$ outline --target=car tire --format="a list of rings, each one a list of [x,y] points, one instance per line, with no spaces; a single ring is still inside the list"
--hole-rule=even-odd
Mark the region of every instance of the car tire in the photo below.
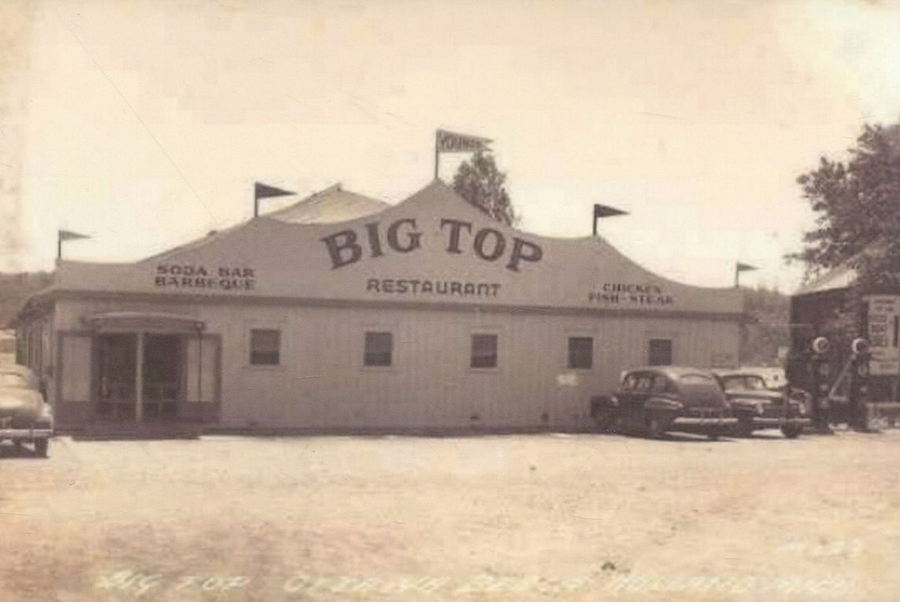
[[[604,412],[595,418],[598,430],[603,433],[613,433],[617,431],[618,420],[616,415],[612,413],[606,413]]]
[[[42,458],[48,458],[49,439],[44,439],[38,439],[34,441],[34,445],[35,455]]]
[[[752,419],[748,418],[740,418],[735,428],[735,431],[738,437],[748,438],[753,436],[753,426]]]
[[[655,415],[651,414],[646,417],[645,422],[648,436],[655,439],[662,438],[663,432],[660,418]]]
[[[797,438],[801,434],[802,430],[802,426],[798,425],[786,425],[781,427],[781,431],[784,437],[790,439]]]

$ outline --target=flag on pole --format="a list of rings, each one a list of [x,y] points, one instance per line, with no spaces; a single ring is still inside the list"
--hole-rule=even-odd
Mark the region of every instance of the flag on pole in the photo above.
[[[285,190],[257,182],[254,183],[254,217],[258,216],[259,212],[259,200],[265,198],[288,196],[296,194],[295,192]]]
[[[90,236],[66,230],[62,230],[58,230],[57,245],[57,260],[61,259],[62,253],[62,243],[65,241],[83,239],[88,239]]]
[[[60,241],[64,241],[90,238],[90,236],[66,230],[58,230],[58,238]]]
[[[736,262],[735,267],[734,287],[737,288],[739,287],[739,276],[741,272],[746,271],[757,270],[758,268],[754,266],[740,262]]]
[[[601,218],[627,215],[627,212],[621,210],[613,207],[600,204],[594,204],[593,215],[593,236],[597,237],[597,220]]]
[[[254,195],[255,199],[294,195],[296,193],[256,182],[254,188]]]
[[[627,212],[616,208],[604,205],[598,204],[594,204],[594,218],[595,220],[600,218],[618,216],[623,215],[627,215]]]
[[[452,132],[438,129],[436,132],[436,151],[449,153],[468,152],[475,152],[484,150],[488,150],[488,146],[492,141],[490,139]]]

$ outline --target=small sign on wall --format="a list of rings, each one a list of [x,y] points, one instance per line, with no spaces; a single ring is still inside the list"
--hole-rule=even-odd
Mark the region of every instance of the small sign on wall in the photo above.
[[[868,305],[867,322],[867,336],[870,346],[871,357],[869,365],[871,375],[897,375],[900,371],[900,325],[900,296],[892,295],[871,295],[864,298]]]
[[[556,381],[558,386],[565,386],[574,387],[578,386],[578,375],[574,373],[564,373],[556,375]]]

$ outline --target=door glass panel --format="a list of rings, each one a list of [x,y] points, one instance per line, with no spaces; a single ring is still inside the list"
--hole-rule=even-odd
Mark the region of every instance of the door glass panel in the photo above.
[[[102,417],[116,419],[134,418],[136,361],[135,355],[136,345],[136,334],[110,334],[98,337],[98,396],[97,413]]]
[[[146,334],[144,339],[143,394],[144,416],[148,418],[175,418],[177,401],[181,396],[181,341],[178,336],[168,335]]]

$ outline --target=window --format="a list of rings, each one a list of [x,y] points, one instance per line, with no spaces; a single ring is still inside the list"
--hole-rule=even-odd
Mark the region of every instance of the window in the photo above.
[[[593,337],[568,337],[568,369],[592,369],[593,345]]]
[[[669,380],[666,376],[662,375],[657,375],[653,377],[652,391],[659,393],[670,392],[674,392],[675,389],[673,384]]]
[[[706,385],[711,384],[715,382],[711,377],[705,375],[699,374],[686,374],[681,376],[680,381],[682,384],[689,385]]]
[[[272,329],[251,329],[250,346],[250,365],[267,365],[272,366],[280,364],[280,331]]]
[[[648,364],[652,366],[672,365],[672,339],[650,339],[649,343]]]
[[[498,336],[494,334],[473,334],[471,341],[471,357],[470,366],[473,368],[495,368],[498,364]]]
[[[391,332],[379,332],[367,331],[365,335],[364,366],[392,366],[393,339]]]

